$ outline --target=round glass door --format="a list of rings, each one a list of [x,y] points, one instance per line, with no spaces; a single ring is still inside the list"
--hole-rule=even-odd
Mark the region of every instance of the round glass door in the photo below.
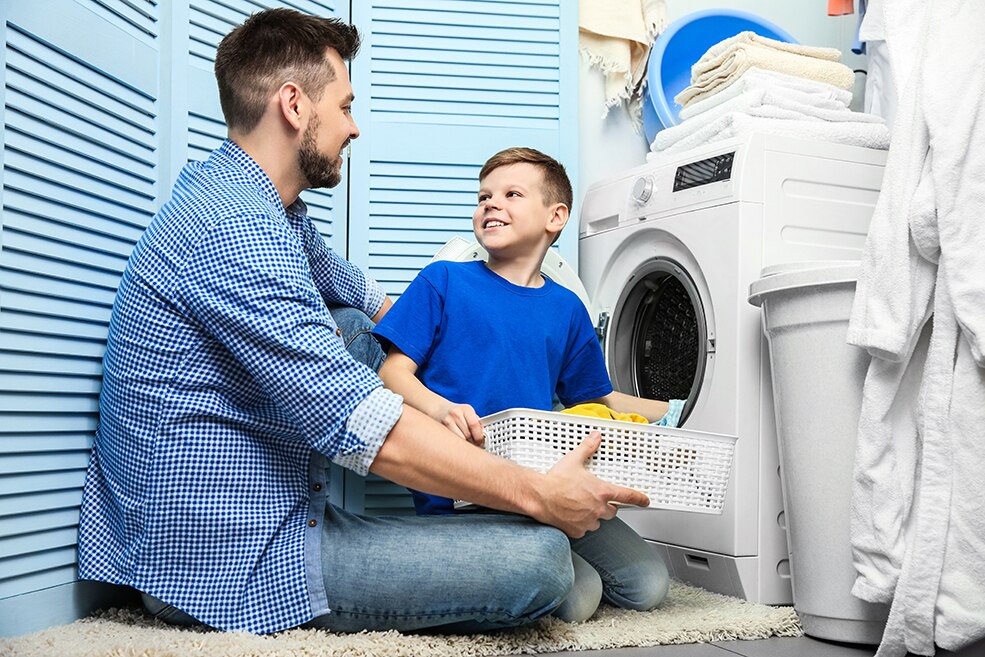
[[[677,263],[669,259],[657,258],[643,265],[630,279],[612,321],[609,349],[610,361],[614,363],[613,379],[617,388],[645,398],[662,400],[685,399],[691,402],[685,405],[680,424],[684,423],[692,408],[703,380],[708,353],[708,330],[702,303],[692,279]]]

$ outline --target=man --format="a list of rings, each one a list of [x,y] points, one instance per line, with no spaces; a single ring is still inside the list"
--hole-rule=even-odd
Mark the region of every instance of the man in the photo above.
[[[326,303],[350,306],[377,320],[390,307],[378,285],[325,246],[297,196],[306,188],[339,184],[343,150],[359,133],[350,113],[353,96],[345,62],[359,50],[357,30],[341,22],[277,8],[256,14],[224,38],[217,51],[215,68],[229,137],[206,161],[187,164],[175,184],[172,198],[157,214],[131,254],[114,303],[104,367],[99,426],[84,491],[79,540],[79,577],[132,586],[143,593],[147,608],[165,620],[264,633],[307,623],[339,631],[373,629],[474,631],[530,622],[561,604],[573,581],[567,535],[581,536],[615,514],[614,502],[646,505],[645,495],[598,481],[582,465],[599,444],[595,435],[545,475],[522,469],[466,443],[386,389],[371,368],[350,356]],[[369,471],[406,486],[517,514],[456,518],[365,518],[346,512],[326,499],[326,458],[363,475]]]

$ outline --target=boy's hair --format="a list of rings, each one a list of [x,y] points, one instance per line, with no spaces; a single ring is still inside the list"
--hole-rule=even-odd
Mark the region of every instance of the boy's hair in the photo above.
[[[294,80],[308,96],[317,101],[325,88],[336,76],[335,70],[326,59],[326,49],[335,49],[344,61],[352,59],[359,50],[360,38],[355,27],[338,19],[313,16],[289,9],[277,8],[255,13],[224,37],[217,48],[214,67],[219,89],[220,103],[228,128],[248,134],[259,123],[271,94],[284,82]]]
[[[542,191],[545,201],[549,206],[560,202],[567,207],[570,213],[573,201],[573,195],[571,183],[562,164],[553,158],[533,148],[521,147],[511,147],[503,150],[490,157],[483,166],[479,174],[480,182],[495,169],[505,166],[523,163],[532,164],[541,170],[544,179]],[[552,243],[557,241],[560,235],[560,231],[555,236]]]

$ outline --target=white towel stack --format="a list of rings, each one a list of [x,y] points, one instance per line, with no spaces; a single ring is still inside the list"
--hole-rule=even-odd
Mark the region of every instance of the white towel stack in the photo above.
[[[752,32],[744,32],[712,46],[692,68],[691,85],[675,97],[675,101],[683,107],[681,113],[682,123],[658,133],[651,146],[652,153],[671,153],[686,150],[695,146],[740,135],[752,130],[804,137],[881,149],[889,148],[889,131],[880,117],[851,111],[849,106],[854,78],[853,72],[838,61],[841,54],[837,49],[797,45],[762,37]]]

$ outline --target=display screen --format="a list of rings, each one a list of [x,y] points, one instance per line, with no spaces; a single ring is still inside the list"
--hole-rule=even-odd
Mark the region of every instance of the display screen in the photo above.
[[[673,190],[675,192],[706,184],[730,179],[735,152],[731,152],[694,162],[678,167],[676,172]]]

